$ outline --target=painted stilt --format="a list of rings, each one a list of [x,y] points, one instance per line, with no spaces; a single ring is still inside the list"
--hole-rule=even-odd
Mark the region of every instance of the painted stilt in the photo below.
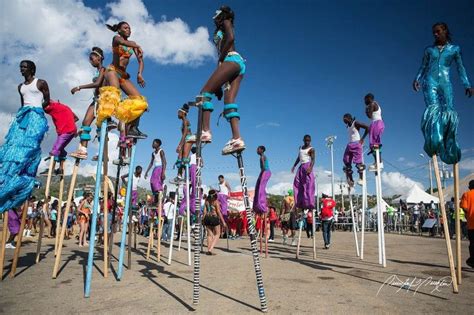
[[[40,258],[40,254],[43,234],[44,232],[44,217],[47,213],[47,210],[49,206],[50,194],[50,187],[51,183],[52,175],[55,165],[54,157],[50,157],[50,163],[48,173],[47,181],[45,189],[45,197],[43,207],[43,212],[40,219],[40,230],[37,243],[36,259],[35,262],[39,264]]]
[[[186,179],[187,198],[186,199],[186,227],[187,233],[186,231],[187,239],[187,244],[188,262],[188,266],[191,266],[191,234],[190,229],[191,231],[191,226],[190,203],[191,195],[190,182],[189,163],[187,163],[185,167]],[[181,242],[182,229],[180,231],[181,235],[180,236],[180,240]]]
[[[8,211],[4,211],[3,214],[3,223],[2,238],[0,252],[0,281],[4,280],[3,279],[4,264],[5,256],[5,250],[6,242],[8,234]]]
[[[365,232],[365,214],[367,207],[367,187],[366,172],[364,169],[363,174],[362,197],[362,201],[361,226],[361,242],[360,255],[360,259],[363,260],[364,258],[364,252]]]
[[[132,187],[133,173],[135,158],[136,145],[133,145],[131,152],[131,161],[130,161],[127,185],[125,204],[124,212],[123,216],[122,229],[121,242],[119,256],[119,262],[117,275],[117,279],[121,281],[123,273],[123,269],[124,263],[123,265],[125,250],[125,245],[127,229],[127,218],[129,217],[131,200]],[[127,267],[130,268],[130,265]]]
[[[360,257],[359,246],[358,241],[357,230],[357,226],[355,218],[353,204],[351,188],[352,187],[348,186],[348,193],[350,205],[351,212],[352,226],[353,233],[355,242],[356,252],[357,257]]]
[[[383,204],[382,193],[381,179],[380,158],[380,148],[375,148],[376,158],[377,173],[376,180],[376,184],[378,189],[377,200],[377,207],[380,215],[378,218],[379,222],[380,236],[380,244],[381,252],[379,255],[381,254],[382,258],[381,264],[386,267],[385,243],[384,230],[384,225],[382,205]],[[380,264],[380,258],[379,261]]]
[[[256,274],[257,286],[260,302],[260,308],[262,312],[267,312],[267,302],[264,289],[263,281],[263,277],[261,268],[260,259],[257,247],[255,227],[253,223],[253,217],[248,194],[247,181],[242,156],[242,152],[238,152],[236,155],[238,163],[240,178],[247,218],[249,225],[249,236],[250,240],[254,266],[255,272]]]
[[[261,217],[259,238],[260,244],[260,255],[262,255],[263,251],[263,231],[264,223],[262,219]],[[262,217],[260,215],[258,216]]]
[[[459,193],[459,164],[455,163],[453,166],[454,180],[454,193],[455,215],[455,224],[456,246],[456,252],[457,280],[459,285],[462,284],[462,269],[461,246],[461,234],[460,213],[460,209],[459,204],[460,206]],[[444,221],[446,226],[448,221]]]
[[[170,239],[169,240],[170,244],[169,249],[168,261],[168,265],[171,265],[173,249],[174,237],[175,227],[177,212],[176,214],[177,207],[178,197],[180,186],[180,184],[179,183],[176,187],[174,202],[174,212],[172,222]]]
[[[147,252],[146,257],[147,261],[149,260],[150,256],[151,248],[153,248],[154,231],[153,227],[154,223],[154,217],[151,217],[150,215],[149,226],[149,231]]]
[[[103,163],[103,172],[104,176],[103,185],[103,219],[103,245],[104,267],[104,278],[108,277],[109,258],[108,253],[108,231],[109,227],[108,220],[108,187],[109,189],[108,180],[108,137],[107,133],[104,140],[105,142],[104,146]]]
[[[56,255],[52,278],[56,279],[59,268],[59,263],[60,265],[62,251],[63,243],[67,228],[67,221],[68,217],[71,207],[72,200],[74,195],[74,191],[80,159],[76,159],[75,162],[71,179],[71,183],[70,183],[66,206],[64,214],[64,217],[62,225],[58,244],[57,255]]]
[[[97,219],[99,210],[99,198],[101,190],[101,181],[102,169],[101,164],[103,161],[104,155],[104,151],[107,128],[107,120],[102,121],[101,129],[99,147],[99,155],[97,164],[96,177],[95,189],[94,194],[93,209],[90,222],[91,223],[90,232],[89,249],[87,267],[85,289],[84,295],[86,298],[90,297],[90,289],[92,277],[94,255],[95,245],[95,240],[97,223]]]
[[[22,242],[23,233],[26,221],[26,216],[29,202],[26,200],[23,206],[20,228],[19,232],[17,236],[16,248],[15,248],[13,260],[10,274],[10,278],[14,278],[15,276],[17,266],[19,258]]]
[[[55,256],[57,255],[57,251],[59,239],[60,230],[61,216],[63,199],[64,189],[64,175],[60,175],[60,183],[58,201],[58,207],[57,218],[55,242]]]
[[[269,233],[269,229],[267,225],[266,217],[266,213],[264,216],[265,235],[265,258],[268,258],[268,243]]]
[[[458,286],[454,262],[449,234],[448,226],[446,223],[448,222],[445,207],[445,203],[441,181],[438,162],[437,160],[437,156],[433,155],[432,157],[437,185],[440,205],[441,212],[444,224],[444,232],[447,249],[448,258],[450,270],[452,281],[453,292],[458,294]]]
[[[117,230],[116,217],[117,203],[119,191],[120,181],[120,176],[122,160],[122,158],[120,155],[119,160],[119,165],[117,166],[117,170],[114,189],[114,199],[112,215],[111,232],[112,232],[110,236],[109,243],[109,248],[108,259],[110,265],[112,251],[114,242],[113,244],[114,235]]]

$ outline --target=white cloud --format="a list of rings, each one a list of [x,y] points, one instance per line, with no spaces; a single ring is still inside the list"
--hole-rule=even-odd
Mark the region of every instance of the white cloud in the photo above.
[[[474,172],[474,160],[473,158],[469,158],[467,159],[461,160],[461,162],[459,164],[459,168],[462,170],[471,171],[469,172]]]
[[[405,157],[400,157],[396,160],[399,162],[404,162],[406,160]]]
[[[415,185],[417,185],[424,190],[424,186],[419,182],[415,181],[404,175],[398,172],[382,172],[383,194],[388,195],[401,194],[405,193],[409,190]]]
[[[279,123],[275,122],[266,122],[256,125],[256,128],[268,127],[272,127],[276,128],[282,126]]]
[[[2,47],[2,61],[0,67],[0,89],[2,93],[2,106],[0,111],[0,144],[3,143],[7,130],[6,126],[19,107],[19,98],[17,87],[22,80],[19,71],[19,62],[23,59],[31,59],[37,64],[37,77],[47,80],[51,93],[51,97],[69,105],[78,116],[82,118],[91,99],[92,92],[81,91],[78,95],[71,96],[70,89],[74,86],[90,82],[93,75],[93,69],[89,64],[87,55],[93,45],[101,47],[109,54],[113,33],[105,27],[105,23],[125,20],[130,22],[132,29],[131,39],[142,45],[146,59],[163,64],[181,64],[191,66],[199,65],[214,54],[207,27],[199,27],[192,31],[185,22],[178,18],[168,21],[165,18],[156,23],[141,0],[122,0],[108,4],[105,9],[95,9],[85,6],[81,0],[50,1],[38,0],[34,1],[2,1],[2,26],[0,30],[0,47]],[[55,140],[55,136],[48,136],[42,144],[43,152],[48,152]],[[50,123],[50,135],[54,134],[54,126]],[[110,53],[106,58],[106,65],[110,60]],[[77,140],[68,147],[77,145]]]

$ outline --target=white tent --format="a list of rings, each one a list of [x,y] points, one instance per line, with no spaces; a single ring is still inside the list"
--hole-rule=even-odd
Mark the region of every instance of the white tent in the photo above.
[[[389,206],[386,201],[382,199],[382,213],[385,213],[386,212],[386,208]],[[376,204],[374,208],[369,209],[370,213],[377,213],[377,206]]]
[[[426,204],[428,204],[432,201],[437,204],[439,203],[439,198],[429,194],[422,190],[418,185],[413,185],[409,192],[405,194],[400,197],[393,200],[392,203],[394,204],[399,202],[401,198],[404,201],[408,204],[413,204],[422,202]]]

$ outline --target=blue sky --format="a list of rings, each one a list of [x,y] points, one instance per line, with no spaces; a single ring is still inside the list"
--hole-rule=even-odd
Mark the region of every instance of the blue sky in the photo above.
[[[431,26],[435,21],[445,21],[450,27],[455,42],[462,47],[465,65],[472,83],[474,79],[474,35],[472,1],[455,1],[450,4],[444,1],[302,1],[226,1],[235,11],[236,48],[247,61],[247,70],[237,101],[240,105],[242,134],[248,146],[245,156],[246,170],[253,185],[259,170],[255,147],[265,145],[274,177],[268,186],[291,182],[289,171],[296,157],[298,147],[304,134],[312,135],[317,154],[317,165],[321,171],[330,169],[330,158],[323,139],[330,134],[336,135],[335,152],[336,175],[342,176],[342,156],[347,138],[342,116],[347,111],[368,124],[364,112],[363,96],[370,90],[382,106],[386,128],[383,140],[386,172],[400,173],[396,180],[408,181],[405,176],[428,187],[428,175],[421,156],[423,140],[419,125],[424,106],[422,93],[413,93],[411,84],[420,64],[424,47],[432,43]],[[216,59],[207,57],[200,65],[164,64],[146,57],[144,76],[148,86],[142,91],[149,101],[151,111],[143,116],[141,129],[149,135],[149,139],[139,142],[136,159],[143,166],[148,165],[152,138],[162,138],[169,162],[175,161],[180,123],[176,116],[176,109],[197,94],[215,67]],[[187,24],[191,30],[204,26],[213,34],[212,14],[223,3],[216,1],[145,1],[144,3],[150,16],[156,21],[179,18]],[[238,185],[236,159],[220,156],[220,150],[230,136],[230,128],[225,120],[221,120],[219,128],[215,125],[223,104],[216,102],[212,123],[214,142],[203,149],[206,168],[203,173],[205,182],[211,185],[216,183],[218,174],[228,174],[234,187]],[[465,162],[461,168],[461,176],[474,172],[474,128],[468,118],[474,115],[474,99],[465,98],[456,70],[452,69],[455,97],[455,105],[461,118],[459,136],[461,146],[465,151]],[[106,5],[109,1],[83,1],[86,6],[100,11],[105,17],[109,14]],[[132,60],[129,72],[135,77],[136,61]],[[132,26],[132,36],[144,31]],[[190,116],[192,124],[196,126],[196,115],[194,111]],[[104,47],[108,53],[106,59],[110,63],[110,47]],[[161,38],[149,38],[150,42],[159,42]],[[321,178],[321,182],[328,183],[328,178]]]

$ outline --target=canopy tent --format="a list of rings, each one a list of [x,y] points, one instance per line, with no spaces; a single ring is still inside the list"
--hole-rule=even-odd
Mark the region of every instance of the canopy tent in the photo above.
[[[468,190],[469,181],[474,179],[474,172],[459,180],[460,197],[462,193]],[[451,185],[447,187],[446,187],[443,192],[444,194],[445,200],[448,201],[454,196],[454,187],[455,186]]]
[[[386,212],[386,208],[389,206],[387,202],[384,202],[386,201],[382,199],[382,212],[384,213]],[[370,213],[377,213],[377,206],[376,204],[373,208],[369,209]]]
[[[430,203],[432,201],[437,204],[439,203],[439,198],[434,196],[427,193],[423,190],[417,185],[414,185],[407,193],[397,198],[392,201],[392,204],[399,203],[400,199],[407,203],[408,204],[413,204],[422,202],[426,204]]]

